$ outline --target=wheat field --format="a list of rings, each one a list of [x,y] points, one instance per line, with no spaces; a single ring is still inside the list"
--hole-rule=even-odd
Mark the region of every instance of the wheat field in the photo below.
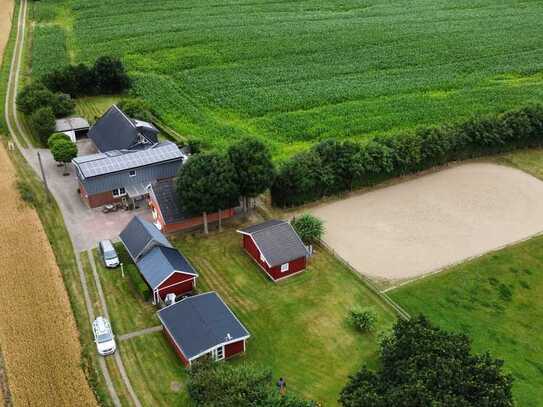
[[[81,367],[81,351],[78,334],[61,274],[37,213],[22,201],[16,188],[16,177],[15,170],[4,147],[0,144],[0,216],[0,297],[0,342],[5,362],[10,390],[14,405],[83,406],[97,405]]]

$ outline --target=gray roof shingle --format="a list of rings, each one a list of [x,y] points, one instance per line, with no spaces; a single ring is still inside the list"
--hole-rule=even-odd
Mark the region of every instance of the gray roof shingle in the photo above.
[[[158,311],[159,318],[166,329],[187,358],[191,359],[223,343],[249,338],[250,334],[224,302],[218,294],[213,292],[202,294],[190,297]]]
[[[153,290],[157,288],[161,283],[173,273],[177,271],[198,276],[196,271],[188,261],[177,249],[161,246],[156,246],[145,254],[137,263],[138,269],[146,281]]]
[[[158,204],[163,217],[166,224],[178,222],[189,217],[186,213],[184,213],[179,204],[174,180],[172,179],[165,180],[162,180],[152,184],[151,188]]]
[[[94,142],[99,151],[104,152],[115,150],[131,149],[147,145],[151,145],[158,142],[157,137],[158,131],[155,127],[148,123],[139,121],[135,121],[124,114],[116,105],[112,105],[90,129],[88,135]]]
[[[307,249],[296,232],[288,222],[277,220],[271,220],[261,224],[255,225],[239,230],[240,233],[246,234],[251,236],[270,267],[274,267],[308,255]]]
[[[136,215],[127,225],[124,230],[120,233],[119,237],[134,262],[137,263],[141,256],[146,253],[155,246],[162,246],[172,248],[172,246],[166,238],[155,226]]]

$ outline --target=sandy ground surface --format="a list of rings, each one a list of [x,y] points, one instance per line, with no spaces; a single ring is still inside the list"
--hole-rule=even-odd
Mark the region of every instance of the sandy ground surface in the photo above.
[[[310,212],[324,220],[326,229],[324,241],[362,274],[380,280],[401,280],[413,278],[528,237],[543,231],[543,182],[519,170],[488,163],[470,163],[428,175],[403,183],[314,208]]]
[[[22,202],[15,184],[15,170],[5,149],[0,143],[0,214],[0,249],[0,341],[7,371],[9,388],[15,405],[79,406],[96,405],[96,401],[90,389],[81,366],[81,351],[77,330],[64,284],[51,247],[36,211]]]

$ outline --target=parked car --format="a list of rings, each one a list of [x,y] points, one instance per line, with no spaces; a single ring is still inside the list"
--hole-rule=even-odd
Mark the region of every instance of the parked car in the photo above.
[[[118,256],[112,243],[110,240],[103,240],[99,242],[99,249],[103,260],[106,267],[111,268],[115,268],[120,264]]]
[[[100,316],[92,323],[94,337],[96,344],[98,352],[100,355],[104,356],[113,354],[116,350],[116,345],[111,327],[109,321],[105,318]]]

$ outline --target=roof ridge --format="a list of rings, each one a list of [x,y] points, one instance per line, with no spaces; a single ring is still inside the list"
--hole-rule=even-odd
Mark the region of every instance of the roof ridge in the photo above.
[[[281,226],[285,224],[290,224],[289,222],[282,220],[277,220],[281,223],[277,223],[256,231],[251,233],[252,234],[256,234]]]

